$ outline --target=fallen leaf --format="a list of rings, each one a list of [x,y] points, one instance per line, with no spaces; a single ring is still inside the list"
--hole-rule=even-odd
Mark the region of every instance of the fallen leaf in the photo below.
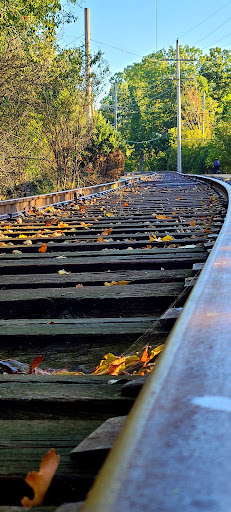
[[[168,235],[166,235],[166,236],[162,238],[162,241],[166,242],[164,241],[170,241],[174,240],[174,238]]]
[[[147,345],[140,359],[140,361],[144,363],[143,367],[144,365],[145,367],[148,362],[150,358],[149,358],[148,354],[148,350],[149,346]]]
[[[156,218],[159,219],[166,219],[166,215],[156,215]]]
[[[128,207],[128,203],[126,202],[124,202],[124,207]]]
[[[24,497],[21,501],[22,507],[33,507],[41,505],[55,473],[59,464],[59,457],[56,453],[53,447],[43,458],[40,464],[39,472],[35,471],[29,472],[25,478],[25,482],[33,489],[34,493],[34,497],[31,501],[28,497]]]
[[[20,234],[18,238],[20,239],[23,238],[27,238],[27,236],[28,235]]]
[[[65,228],[70,226],[68,224],[63,222],[64,221],[62,221],[58,223],[57,227],[60,228]]]
[[[99,236],[97,240],[98,243],[103,243],[104,241],[103,237],[101,236]]]
[[[30,374],[36,373],[35,372],[36,368],[38,367],[43,360],[44,359],[44,355],[40,356],[39,356],[32,361],[31,365],[30,365],[27,373]]]
[[[58,273],[60,275],[64,275],[72,273],[70,272],[69,272],[63,269],[59,270]]]
[[[179,196],[177,200],[181,200],[181,196]]]
[[[148,236],[150,237],[149,238],[150,242],[157,240],[157,239],[156,235],[152,234]]]
[[[196,221],[195,220],[191,220],[190,222],[190,226],[195,226],[196,225]]]
[[[114,217],[115,215],[111,213],[105,213],[105,216],[110,217]]]
[[[103,236],[110,235],[112,232],[112,228],[107,228],[109,229],[104,229],[102,233],[100,234]]]
[[[152,350],[150,354],[150,359],[154,358],[157,355],[164,349],[164,344],[163,344],[161,345],[160,345]]]
[[[76,288],[83,288],[83,285],[82,284],[78,284],[77,283]]]
[[[126,280],[122,281],[117,281],[119,282],[114,281],[108,282],[104,282],[104,286],[112,286],[117,285],[121,286],[126,285],[130,283],[130,281],[125,281]]]
[[[214,201],[216,201],[216,198],[213,196],[211,196],[211,200]]]
[[[45,253],[47,251],[47,247],[46,243],[43,243],[42,245],[38,250],[39,253]]]

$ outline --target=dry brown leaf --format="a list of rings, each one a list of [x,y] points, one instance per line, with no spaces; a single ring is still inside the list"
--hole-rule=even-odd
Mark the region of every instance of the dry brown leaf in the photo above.
[[[190,226],[195,226],[196,225],[196,221],[195,220],[191,220],[190,222]]]
[[[38,250],[39,253],[45,253],[47,251],[47,247],[46,243],[43,243],[42,245]]]
[[[112,232],[112,228],[108,228],[107,230],[107,228],[103,230],[101,234],[103,236],[110,235]]]
[[[98,243],[103,243],[104,241],[103,237],[101,236],[99,236],[97,240]]]
[[[128,207],[128,203],[126,202],[124,202],[124,207]]]
[[[156,215],[156,218],[159,219],[166,219],[166,215]]]
[[[83,285],[82,284],[78,284],[77,283],[76,288],[83,288]]]
[[[22,507],[33,507],[41,505],[43,501],[47,491],[51,483],[53,477],[57,469],[59,462],[59,457],[56,453],[53,447],[43,458],[40,464],[39,472],[35,471],[29,472],[25,478],[25,482],[33,489],[34,493],[34,497],[31,501],[28,497],[24,497],[21,501]]]

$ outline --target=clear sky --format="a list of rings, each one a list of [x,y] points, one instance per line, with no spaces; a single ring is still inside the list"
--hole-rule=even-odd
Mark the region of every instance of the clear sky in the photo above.
[[[171,45],[175,46],[176,38],[180,39],[180,44],[199,47],[207,52],[210,47],[217,46],[224,48],[231,49],[231,1],[225,0],[82,0],[82,7],[66,5],[65,0],[63,0],[63,5],[67,10],[71,10],[78,18],[76,23],[67,24],[60,31],[60,46],[79,46],[84,40],[83,36],[84,30],[84,7],[90,7],[91,41],[91,53],[101,49],[109,65],[111,73],[122,71],[125,67],[141,60],[141,57],[156,50],[156,1],[157,3],[157,49],[167,48]]]

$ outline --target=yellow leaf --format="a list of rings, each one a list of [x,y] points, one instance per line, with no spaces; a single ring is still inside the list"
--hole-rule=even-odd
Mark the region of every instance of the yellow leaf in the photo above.
[[[155,241],[157,239],[156,235],[152,234],[148,236],[150,237],[149,238],[150,242]]]
[[[69,274],[72,272],[69,272],[63,269],[62,269],[58,271],[58,274],[61,275]]]
[[[20,234],[18,238],[27,238],[27,235]]]
[[[172,237],[168,235],[166,235],[166,236],[162,238],[162,241],[166,242],[164,241],[170,241],[174,240],[174,237]]]
[[[59,462],[59,457],[56,453],[53,447],[43,458],[41,462],[39,472],[35,471],[29,472],[25,478],[25,482],[33,489],[34,493],[34,497],[31,501],[28,497],[24,497],[21,501],[22,507],[33,507],[41,505],[43,501],[47,491],[51,483],[53,477],[57,469]]]
[[[114,217],[115,215],[111,213],[105,213],[105,216],[110,217]]]
[[[150,359],[154,358],[157,355],[163,350],[164,346],[164,344],[161,345],[155,348],[151,351],[150,358]]]
[[[156,215],[156,218],[159,219],[166,219],[166,215]]]

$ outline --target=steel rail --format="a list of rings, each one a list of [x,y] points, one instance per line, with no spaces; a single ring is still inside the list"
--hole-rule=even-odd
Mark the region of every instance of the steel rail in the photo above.
[[[116,182],[111,182],[87,187],[44,194],[0,201],[0,220],[9,214],[13,215],[17,215],[24,211],[27,207],[30,209],[34,207],[41,208],[62,203],[66,203],[78,199],[82,199],[109,192],[108,191],[122,188],[135,181],[138,181],[142,178],[139,176],[122,179]]]
[[[229,185],[210,178],[198,177],[202,180],[213,184],[225,193],[229,204],[226,218],[221,231],[197,282],[192,291],[175,326],[168,339],[167,345],[155,371],[149,377],[125,423],[124,427],[97,479],[86,501],[81,508],[81,512],[137,512],[143,510],[147,512],[227,512],[231,510],[231,342],[230,338],[231,322],[231,220],[230,191]]]

